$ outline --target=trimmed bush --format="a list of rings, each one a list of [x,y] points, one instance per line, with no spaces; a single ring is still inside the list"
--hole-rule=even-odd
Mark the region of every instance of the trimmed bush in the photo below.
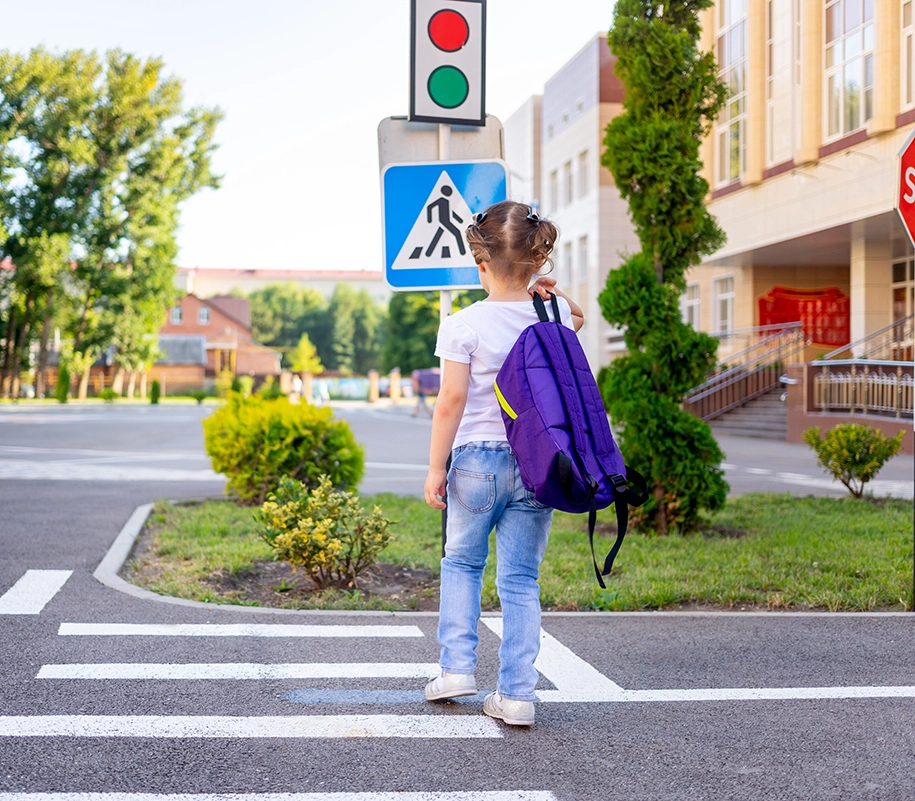
[[[278,488],[261,507],[258,517],[260,535],[273,549],[276,557],[304,571],[321,590],[330,586],[355,586],[358,575],[372,565],[390,538],[388,527],[393,522],[383,517],[381,507],[375,506],[370,514],[363,509],[356,495],[348,492],[335,491],[330,480],[324,475],[318,477],[318,486],[311,490],[302,482],[283,477]]]
[[[159,380],[153,380],[151,384],[150,396],[150,400],[151,404],[155,405],[159,404],[159,402],[161,395],[161,386]]]
[[[121,396],[114,389],[110,388],[106,388],[101,391],[98,396],[101,399],[106,402],[112,402]]]
[[[66,364],[61,364],[58,375],[57,382],[55,388],[55,397],[58,402],[63,404],[67,402],[69,396],[70,380],[70,375],[69,370]]]
[[[232,393],[225,405],[203,421],[206,449],[215,471],[226,475],[229,480],[228,489],[235,492],[242,503],[263,504],[269,493],[276,491],[282,477],[286,476],[304,483],[308,489],[317,488],[321,475],[326,475],[335,487],[349,489],[357,485],[364,473],[364,452],[345,421],[334,420],[330,408],[319,408],[306,404],[294,405],[284,398],[272,400]]]
[[[882,434],[880,429],[872,429],[865,424],[842,423],[837,425],[820,440],[820,427],[812,427],[803,433],[804,441],[815,450],[819,464],[845,485],[854,497],[859,498],[863,495],[864,485],[876,475],[888,459],[895,455],[901,448],[904,431],[892,438]]]
[[[190,393],[190,397],[194,398],[198,404],[202,404],[208,396],[207,392],[203,390],[198,390]]]

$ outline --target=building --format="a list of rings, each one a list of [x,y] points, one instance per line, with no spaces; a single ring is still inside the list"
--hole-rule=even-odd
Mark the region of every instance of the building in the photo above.
[[[586,322],[579,335],[592,366],[605,365],[623,346],[620,332],[604,320],[598,304],[598,294],[603,290],[609,271],[621,264],[622,254],[640,249],[632,228],[626,203],[621,199],[609,172],[600,163],[604,130],[611,119],[622,111],[623,88],[614,71],[615,59],[608,47],[606,34],[598,34],[545,84],[544,93],[527,101],[505,124],[506,159],[512,171],[511,193],[514,199],[536,205],[560,227],[560,240],[553,254],[555,276],[559,286],[583,308]]]
[[[254,377],[256,382],[268,376],[279,376],[281,354],[258,343],[252,338],[249,306],[246,298],[231,297],[216,297],[202,300],[193,294],[188,294],[175,306],[170,309],[167,320],[159,332],[159,347],[163,354],[148,373],[148,380],[159,380],[171,394],[180,391],[201,389],[220,373],[227,370],[236,375],[249,375]]]
[[[331,298],[337,283],[348,283],[357,291],[366,290],[375,302],[386,307],[391,295],[391,290],[385,281],[381,271],[361,270],[299,270],[196,268],[178,267],[175,283],[178,289],[201,298],[209,298],[213,296],[227,296],[231,293],[247,295],[256,290],[275,284],[293,283],[319,291],[327,298]]]
[[[687,312],[702,330],[717,332],[765,324],[768,300],[776,287],[800,291],[809,298],[846,298],[821,332],[804,323],[820,354],[850,341],[855,342],[913,312],[913,249],[894,210],[897,153],[915,126],[915,66],[913,56],[913,0],[720,0],[703,14],[703,49],[716,51],[721,77],[732,89],[728,104],[702,148],[705,174],[711,188],[709,207],[728,236],[723,248],[688,274]]]

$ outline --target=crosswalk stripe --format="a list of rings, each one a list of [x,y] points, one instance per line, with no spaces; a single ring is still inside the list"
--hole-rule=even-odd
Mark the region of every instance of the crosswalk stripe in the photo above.
[[[253,717],[229,716],[122,716],[53,715],[49,716],[0,716],[0,737],[131,737],[154,738],[372,738],[499,738],[503,736],[499,726],[493,719],[484,716],[404,715],[257,716]]]
[[[53,664],[41,666],[36,679],[105,679],[206,680],[236,679],[240,680],[370,678],[428,678],[441,671],[437,663],[296,663],[274,664],[235,663],[167,664],[139,663],[100,663],[96,664]]]
[[[0,801],[558,801],[552,792],[544,791],[518,790],[509,791],[403,792],[398,791],[384,792],[273,793],[238,793],[178,794],[124,793],[0,793]]]
[[[209,637],[238,637],[355,638],[378,637],[386,638],[423,637],[423,633],[419,627],[410,625],[329,625],[263,624],[108,624],[62,623],[58,631],[59,636],[150,636]]]
[[[38,615],[50,600],[58,593],[73,572],[69,570],[28,570],[12,587],[0,597],[0,614],[11,615]]]
[[[836,687],[736,688],[682,689],[631,691],[622,691],[617,697],[602,699],[609,702],[633,703],[644,702],[718,701],[795,700],[857,699],[876,698],[915,698],[915,686],[840,686]]]

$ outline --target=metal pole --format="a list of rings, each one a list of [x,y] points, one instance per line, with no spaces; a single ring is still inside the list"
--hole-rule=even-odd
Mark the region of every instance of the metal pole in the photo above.
[[[449,124],[438,124],[438,161],[448,161],[451,157],[451,128]],[[451,314],[452,294],[450,289],[442,289],[440,293],[440,322]],[[442,558],[444,558],[447,535],[447,508],[441,511],[441,548]],[[440,367],[443,377],[444,373],[444,357],[440,361]],[[446,469],[450,469],[451,461],[450,454],[446,464]],[[447,484],[443,500],[447,503]]]

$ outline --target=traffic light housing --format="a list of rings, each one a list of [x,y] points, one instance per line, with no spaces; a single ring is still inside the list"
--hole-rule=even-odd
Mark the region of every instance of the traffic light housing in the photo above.
[[[485,0],[412,0],[411,29],[411,79],[410,120],[465,125],[485,125]]]

